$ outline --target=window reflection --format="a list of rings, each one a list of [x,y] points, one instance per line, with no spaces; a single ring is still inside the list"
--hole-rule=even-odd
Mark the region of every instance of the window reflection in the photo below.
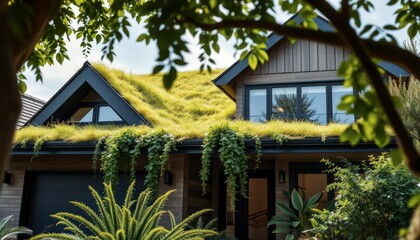
[[[99,115],[98,122],[111,122],[122,121],[121,117],[109,106],[100,106],[99,109]]]
[[[301,119],[303,120],[320,123],[321,124],[326,124],[327,122],[326,94],[326,86],[309,86],[307,87],[302,87],[301,104]]]
[[[285,88],[272,88],[272,119],[297,120],[297,87],[287,87]]]
[[[253,122],[266,122],[267,97],[267,93],[266,89],[251,89],[249,95],[249,120]]]
[[[332,99],[333,113],[331,121],[338,123],[340,123],[349,124],[354,122],[354,116],[351,114],[346,114],[346,112],[342,110],[338,110],[337,107],[340,102],[342,97],[346,95],[352,95],[353,93],[352,88],[348,88],[341,85],[334,85],[336,86],[332,86]]]
[[[89,123],[93,122],[93,108],[91,107],[81,107],[72,115],[70,119],[72,122],[83,123]]]

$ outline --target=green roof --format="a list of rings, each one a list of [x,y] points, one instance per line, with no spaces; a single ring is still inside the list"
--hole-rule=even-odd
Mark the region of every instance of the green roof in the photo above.
[[[272,121],[268,123],[252,123],[242,120],[232,120],[235,114],[236,104],[214,85],[211,81],[221,74],[223,70],[215,70],[211,73],[195,71],[185,72],[180,72],[172,88],[168,91],[163,87],[162,75],[137,75],[116,69],[112,69],[102,64],[93,64],[93,66],[124,99],[153,126],[82,126],[63,124],[56,124],[40,127],[28,126],[16,132],[15,142],[34,140],[41,138],[48,140],[81,141],[96,140],[104,136],[109,136],[124,128],[130,128],[137,133],[144,133],[156,130],[164,130],[172,134],[179,140],[197,138],[203,138],[211,126],[227,123],[233,128],[243,133],[250,133],[265,137],[280,135],[287,135],[291,137],[319,137],[338,136],[344,129],[346,125],[330,124],[325,126],[304,122],[294,122]]]

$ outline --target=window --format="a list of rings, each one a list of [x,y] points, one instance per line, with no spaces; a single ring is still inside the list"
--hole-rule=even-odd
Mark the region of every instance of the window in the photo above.
[[[249,93],[250,102],[249,107],[249,119],[254,122],[266,122],[267,118],[267,113],[266,115],[267,107],[267,90],[265,89],[251,89]]]
[[[89,123],[93,121],[93,112],[94,108],[92,107],[81,107],[71,116],[70,121],[80,123]]]
[[[278,119],[293,120],[297,119],[297,87],[285,87],[283,88],[272,88],[272,112],[271,119]]]
[[[302,91],[300,102],[300,107],[301,119],[307,121],[314,122],[322,124],[327,124],[327,109],[326,86],[309,86],[307,87],[301,87]]]
[[[333,108],[332,119],[333,122],[344,123],[350,123],[354,122],[354,116],[350,114],[346,114],[344,111],[340,110],[337,109],[338,104],[339,104],[342,97],[346,95],[352,94],[353,92],[351,88],[348,88],[341,85],[336,85],[332,86],[332,104]]]
[[[80,105],[69,118],[69,121],[80,124],[101,124],[108,123],[119,124],[124,123],[123,119],[108,105],[95,103],[81,103]]]
[[[110,122],[123,121],[115,111],[109,106],[100,106],[99,109],[99,113],[98,122]]]
[[[354,122],[354,116],[337,109],[337,106],[344,95],[353,94],[353,89],[344,87],[339,83],[324,83],[314,84],[309,84],[282,85],[260,86],[255,86],[248,87],[247,92],[248,96],[246,99],[248,105],[246,115],[251,122],[265,122],[272,119],[295,120],[300,120],[323,124],[327,124],[328,122],[349,123]]]

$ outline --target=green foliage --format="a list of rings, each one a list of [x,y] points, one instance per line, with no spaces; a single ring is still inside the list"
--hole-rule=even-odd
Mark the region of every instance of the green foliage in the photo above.
[[[217,229],[215,226],[217,219],[213,219],[206,224],[205,225],[202,217],[199,217],[197,221],[196,225],[191,225],[190,229],[203,229],[217,231]],[[216,235],[210,236],[205,238],[205,240],[235,240],[236,238],[227,234],[226,230],[220,232]]]
[[[420,82],[412,77],[406,82],[402,80],[397,81],[393,80],[390,81],[389,88],[391,95],[398,98],[398,107],[397,109],[400,114],[404,124],[407,129],[413,138],[418,142],[420,141],[420,124],[419,120],[420,112],[420,104],[418,104],[420,101]]]
[[[175,140],[173,136],[163,131],[155,132],[153,131],[147,134],[141,135],[136,134],[129,129],[127,129],[107,138],[105,141],[98,141],[96,149],[98,149],[104,143],[104,150],[101,155],[101,171],[103,174],[105,182],[117,183],[119,170],[125,159],[126,165],[128,163],[130,170],[130,176],[131,180],[135,180],[135,176],[137,160],[142,151],[147,151],[148,162],[145,166],[147,173],[145,180],[146,186],[156,192],[158,188],[159,172],[163,173],[164,170],[168,169],[168,165],[169,153],[175,149]],[[94,164],[98,154],[94,154]]]
[[[349,126],[340,136],[340,141],[348,141],[353,145],[357,144],[360,140],[367,141],[373,141],[381,148],[385,147],[390,141],[390,136],[386,133],[385,128],[389,123],[388,119],[374,89],[369,87],[369,81],[368,77],[359,61],[352,55],[349,60],[343,62],[338,71],[339,75],[345,78],[344,85],[348,87],[352,86],[355,92],[360,94],[352,94],[343,96],[340,103],[337,107],[340,110],[346,111],[346,113],[353,114],[360,117],[357,121]]]
[[[338,167],[327,160],[324,161],[337,180],[328,186],[329,191],[334,190],[336,194],[335,203],[335,210],[328,210],[320,211],[320,215],[315,216],[314,227],[314,231],[319,239],[366,239],[370,238],[377,239],[398,239],[398,233],[400,228],[408,226],[412,210],[407,208],[407,202],[413,194],[420,192],[418,185],[420,183],[419,179],[413,176],[404,165],[394,166],[386,154],[377,157],[371,156],[369,161],[363,162],[361,166],[344,162],[345,167]]]
[[[211,127],[209,132],[203,141],[202,167],[200,171],[200,177],[202,184],[203,194],[207,193],[206,192],[207,183],[209,179],[211,168],[211,162],[214,151],[217,150],[223,167],[224,173],[227,177],[227,183],[231,198],[231,202],[230,202],[232,209],[235,209],[235,201],[238,193],[243,197],[247,197],[248,157],[245,152],[245,136],[235,131],[226,124]],[[259,138],[255,136],[254,138],[256,142],[257,154],[256,160],[257,166],[260,160],[261,152],[261,144]]]
[[[32,235],[32,230],[29,229],[25,227],[13,227],[15,228],[9,227],[10,223],[11,220],[12,222],[13,216],[14,215],[10,215],[0,220],[0,240],[3,240],[16,239],[17,235],[20,234]]]
[[[104,182],[105,192],[102,198],[94,188],[89,187],[97,206],[97,212],[82,202],[70,202],[71,204],[80,209],[86,214],[88,218],[73,213],[61,212],[57,213],[51,216],[59,221],[56,225],[63,225],[68,233],[51,233],[34,236],[31,240],[44,239],[93,239],[97,240],[104,239],[114,240],[161,239],[204,239],[208,236],[212,236],[218,233],[214,231],[205,229],[193,229],[187,230],[188,226],[194,219],[212,210],[203,210],[196,212],[177,224],[173,214],[169,211],[162,210],[170,194],[175,191],[169,191],[153,201],[152,191],[146,190],[140,193],[137,199],[133,199],[135,181],[129,186],[123,205],[117,205],[112,187]],[[171,227],[167,229],[160,225],[160,219],[167,212],[171,222]]]
[[[44,137],[40,137],[42,138],[37,139],[34,144],[34,154],[31,159],[31,161],[36,157],[38,157],[38,154],[46,140],[48,139]]]
[[[292,192],[293,193],[285,192],[284,193],[292,204],[293,209],[281,202],[276,203],[277,210],[281,212],[281,215],[273,217],[268,223],[268,225],[277,225],[273,233],[289,233],[286,237],[286,239],[298,239],[305,235],[305,231],[311,228],[311,224],[310,220],[314,213],[313,210],[318,204],[322,196],[322,193],[317,193],[308,199],[307,200],[306,196],[303,190],[302,193],[302,197],[294,188]]]

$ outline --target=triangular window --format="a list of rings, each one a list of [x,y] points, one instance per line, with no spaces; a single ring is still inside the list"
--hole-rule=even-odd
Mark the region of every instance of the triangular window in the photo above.
[[[92,123],[93,121],[93,116],[94,108],[92,107],[81,107],[70,117],[70,121],[72,122],[79,123]]]
[[[98,122],[102,123],[103,122],[116,122],[123,121],[119,115],[109,106],[99,106],[99,111]]]

